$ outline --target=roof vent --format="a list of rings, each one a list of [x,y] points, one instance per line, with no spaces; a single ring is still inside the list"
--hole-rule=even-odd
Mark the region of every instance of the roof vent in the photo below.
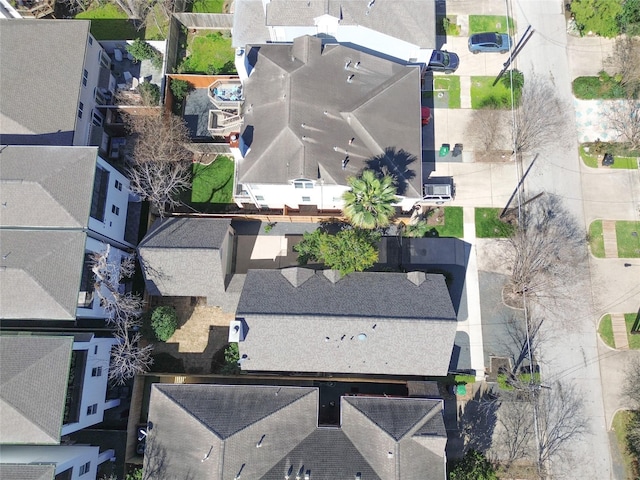
[[[260,448],[261,447],[266,436],[264,433],[256,445],[256,448]]]
[[[357,337],[359,341],[366,341],[367,339],[367,335],[364,333],[359,333]]]
[[[347,165],[349,161],[349,155],[345,155],[347,156],[342,160],[342,169],[345,170]]]
[[[407,273],[407,279],[411,282],[417,286],[419,286],[423,284],[426,279],[426,274],[423,272],[413,271]]]
[[[347,81],[348,83],[352,83],[353,79],[355,75],[353,74],[352,74],[347,77]]]
[[[349,67],[350,67],[351,63],[351,59],[347,60],[344,67],[346,71]]]
[[[359,69],[360,65],[361,62],[359,61],[355,63],[354,67],[355,69]]]
[[[304,476],[305,480],[310,480],[310,470],[308,470],[306,471]]]
[[[357,472],[355,475],[355,480],[361,480],[362,477],[361,472]]]
[[[388,455],[387,453],[388,458],[393,458],[394,456],[393,452],[392,451],[388,451]]]

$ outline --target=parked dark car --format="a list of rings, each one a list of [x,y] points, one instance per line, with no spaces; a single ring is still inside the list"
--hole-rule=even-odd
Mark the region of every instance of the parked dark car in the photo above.
[[[459,65],[459,58],[456,53],[440,50],[433,50],[430,60],[427,66],[427,70],[432,71],[450,73],[455,72]]]
[[[487,32],[485,33],[480,33],[472,35],[469,39],[468,43],[469,51],[475,54],[482,52],[496,52],[505,53],[509,51],[511,47],[511,39],[509,35],[495,32]]]

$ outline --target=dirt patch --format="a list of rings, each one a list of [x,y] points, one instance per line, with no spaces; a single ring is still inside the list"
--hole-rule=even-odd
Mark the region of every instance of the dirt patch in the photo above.
[[[474,158],[476,162],[489,163],[504,163],[509,162],[513,160],[512,153],[511,151],[503,150],[497,150],[499,151],[482,152],[476,151]]]

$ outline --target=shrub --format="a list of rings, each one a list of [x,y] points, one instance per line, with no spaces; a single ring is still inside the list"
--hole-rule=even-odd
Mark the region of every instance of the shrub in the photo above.
[[[523,88],[524,84],[524,75],[520,70],[514,69],[507,72],[502,76],[501,80],[503,84],[506,88],[511,88],[511,82],[513,82],[513,88],[515,92],[519,91]]]
[[[155,84],[148,82],[144,82],[139,84],[137,88],[138,92],[141,96],[142,102],[145,106],[158,106],[160,99],[160,91],[159,87]]]
[[[450,474],[450,480],[497,480],[497,476],[491,463],[485,458],[483,454],[474,450],[469,450],[465,456],[452,470]]]
[[[232,375],[240,373],[239,358],[239,354],[238,343],[229,343],[224,352],[224,357],[225,363],[219,372],[225,375]]]
[[[172,93],[174,97],[177,101],[182,101],[187,95],[192,88],[192,86],[187,80],[172,79],[170,84],[170,88]]]
[[[167,341],[173,334],[177,328],[178,324],[178,320],[176,311],[173,307],[167,306],[162,306],[155,308],[151,316],[151,327],[156,338],[160,341]]]
[[[150,59],[159,53],[151,46],[151,45],[144,41],[139,39],[135,39],[133,43],[128,45],[126,48],[128,52],[137,60],[140,61]]]

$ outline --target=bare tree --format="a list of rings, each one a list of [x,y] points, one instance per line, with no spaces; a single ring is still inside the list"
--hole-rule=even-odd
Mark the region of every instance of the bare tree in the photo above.
[[[555,86],[550,82],[534,74],[525,80],[518,108],[516,110],[513,137],[513,144],[516,152],[524,152],[541,151],[557,142],[558,135],[565,131],[570,124],[569,106],[558,97]]]
[[[608,121],[609,127],[616,131],[620,140],[629,143],[632,149],[640,149],[640,100],[632,98],[625,99],[613,102],[609,107],[605,109],[604,114]]]
[[[635,409],[640,409],[640,356],[632,356],[629,360],[626,366],[625,373],[625,379],[622,394],[631,402],[631,406]]]
[[[190,187],[191,175],[191,164],[194,154],[185,146],[189,141],[189,132],[183,119],[170,114],[164,115],[127,115],[124,119],[129,131],[132,135],[127,157],[128,161],[128,176],[131,182],[130,189],[144,199],[150,201],[157,210],[160,216],[164,216],[166,207],[172,209],[180,204],[178,197],[181,192]]]
[[[504,291],[505,302],[519,307],[524,299],[548,310],[554,307],[560,299],[571,299],[574,287],[582,282],[587,252],[584,232],[580,229],[575,219],[562,204],[560,199],[553,195],[547,194],[526,205],[523,209],[516,233],[509,240],[512,248],[507,251],[508,259],[512,266],[511,273]]]
[[[138,115],[124,114],[124,120],[127,130],[131,136],[128,143],[128,156],[132,162],[139,164],[150,162],[187,163],[191,162],[194,154],[184,146],[190,142],[189,131],[183,119],[173,114],[147,115]]]
[[[531,359],[535,362],[534,355],[541,343],[543,343],[545,338],[544,333],[541,329],[544,319],[540,316],[530,315],[525,318],[521,318],[513,316],[506,321],[506,329],[508,337],[508,342],[505,346],[512,356],[513,362],[511,373],[507,382],[516,388],[518,388],[520,382],[517,375],[523,365]],[[531,365],[528,365],[529,369],[535,368]]]
[[[533,417],[533,405],[528,392],[504,392],[501,396],[499,410],[497,416],[497,433],[493,448],[497,457],[508,466],[515,461],[526,458],[535,446],[534,441],[535,435]]]
[[[493,108],[484,108],[472,110],[471,120],[468,125],[470,135],[473,139],[477,149],[480,150],[491,159],[491,157],[499,154],[504,151],[511,151],[512,147],[510,143],[510,135],[508,135],[510,119],[510,112]]]
[[[539,388],[534,395],[538,427],[538,435],[536,440],[538,444],[537,462],[541,472],[546,472],[549,462],[556,459],[568,450],[568,441],[580,439],[589,433],[588,423],[584,410],[582,396],[573,384],[556,382],[552,388]]]
[[[131,277],[136,269],[133,256],[124,257],[121,261],[116,263],[108,256],[112,248],[107,244],[103,252],[93,254],[91,266],[95,281],[94,287],[103,308],[108,317],[106,322],[114,327],[114,336],[118,342],[112,347],[109,371],[109,379],[113,384],[120,385],[137,374],[146,372],[152,363],[151,353],[153,349],[153,345],[140,346],[140,333],[130,333],[140,327],[140,315],[142,308],[142,300],[139,296],[121,292],[119,287],[122,279]]]
[[[618,37],[615,41],[612,54],[605,59],[605,67],[607,71],[620,79],[620,83],[625,89],[629,97],[634,97],[636,93],[640,92],[640,38],[625,35]]]

